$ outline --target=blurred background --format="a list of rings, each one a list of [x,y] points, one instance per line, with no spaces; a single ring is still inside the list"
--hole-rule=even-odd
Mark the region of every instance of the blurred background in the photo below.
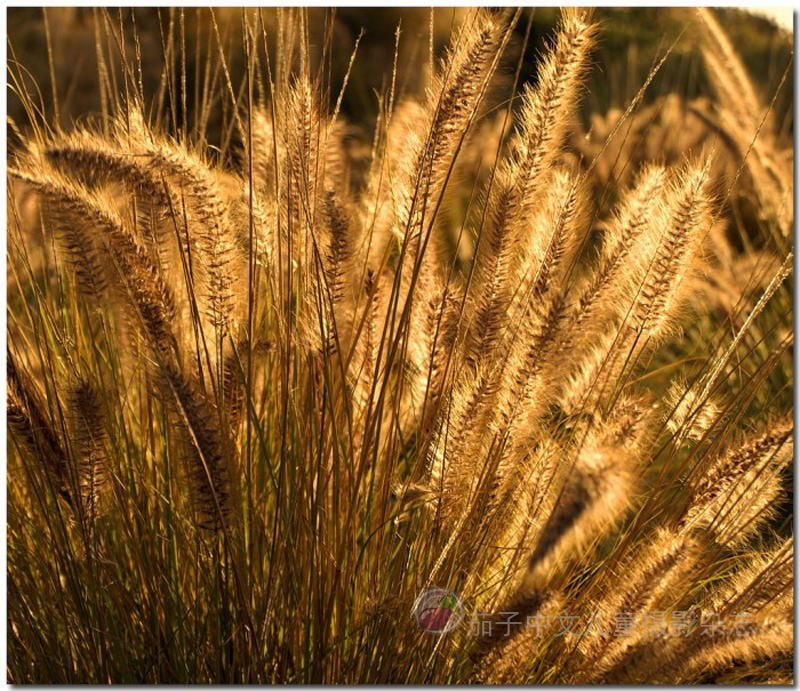
[[[216,59],[221,42],[234,86],[241,84],[243,71],[242,11],[238,8],[214,8],[219,34],[214,30],[210,8],[8,8],[9,60],[20,63],[41,92],[45,112],[53,107],[47,40],[49,32],[61,125],[97,116],[102,107],[98,80],[98,53],[109,62],[109,81],[120,80],[121,63],[112,64],[123,53],[133,61],[138,37],[144,92],[157,97],[171,35],[186,46],[186,75],[190,93],[192,84],[202,85],[209,48]],[[327,33],[332,32],[331,85],[341,85],[351,58],[350,50],[363,30],[354,67],[341,106],[348,120],[368,136],[378,112],[378,96],[391,78],[397,27],[401,27],[398,80],[399,93],[419,92],[427,77],[431,40],[436,54],[440,56],[465,8],[425,8],[312,8],[308,10],[310,45],[320,53]],[[675,41],[674,49],[645,94],[646,103],[670,92],[689,100],[708,91],[698,49],[698,20],[693,8],[602,8],[594,11],[602,26],[600,45],[595,54],[596,64],[584,104],[584,113],[602,113],[626,106],[640,88],[652,66]],[[760,10],[717,9],[717,16],[742,57],[767,103],[773,96],[791,57],[792,35],[785,27],[790,25],[791,9],[767,8]],[[509,80],[514,71],[530,14],[534,16],[521,79],[535,76],[535,61],[558,18],[557,8],[527,8],[518,22],[514,44],[507,51],[503,68]],[[791,133],[793,116],[791,76],[775,100],[779,130]],[[271,52],[276,49],[276,8],[262,11]],[[11,87],[7,113],[24,128],[27,116]],[[209,142],[221,124],[219,118],[209,123]],[[189,98],[186,105],[190,121],[197,105]]]

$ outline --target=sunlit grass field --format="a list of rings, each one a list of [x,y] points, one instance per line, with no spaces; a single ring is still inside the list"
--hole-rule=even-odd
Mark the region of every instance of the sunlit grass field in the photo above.
[[[7,211],[8,675],[9,683],[467,683],[540,684],[655,683],[790,684],[793,680],[793,68],[790,36],[739,14],[706,9],[640,10],[140,9],[9,10]]]

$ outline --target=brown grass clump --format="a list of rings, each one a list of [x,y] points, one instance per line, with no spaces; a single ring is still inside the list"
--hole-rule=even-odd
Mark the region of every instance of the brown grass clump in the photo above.
[[[641,94],[607,129],[606,141],[576,143],[600,27],[585,10],[565,10],[531,80],[522,66],[531,27],[526,11],[466,10],[455,13],[450,45],[437,62],[432,47],[418,94],[408,90],[397,61],[406,39],[397,31],[394,69],[380,94],[375,130],[357,161],[351,139],[363,138],[342,113],[342,92],[360,67],[357,41],[341,86],[331,82],[335,22],[327,13],[322,43],[315,45],[310,10],[242,10],[234,21],[222,10],[210,10],[206,37],[191,48],[183,10],[172,12],[161,33],[165,73],[157,95],[143,92],[140,39],[125,15],[97,14],[103,118],[65,130],[48,120],[16,62],[8,70],[29,116],[9,154],[8,428],[9,432],[9,680],[21,682],[414,683],[671,683],[771,681],[792,676],[791,512],[784,500],[791,460],[791,259],[785,162],[776,138],[755,136],[775,124],[711,10],[693,16],[716,100],[701,116],[718,122],[742,158],[732,179],[707,135],[672,158],[640,155],[616,139],[628,124],[641,128]],[[434,636],[414,624],[412,606],[421,591],[436,584],[451,589],[466,609],[464,622],[448,635]],[[745,166],[757,187],[761,212],[738,245],[728,230]],[[616,177],[606,149],[637,163]],[[29,227],[25,194],[39,203],[38,226]],[[187,70],[196,46],[196,109]],[[212,141],[208,120],[219,109],[221,139]],[[229,41],[234,34],[243,49],[233,62]],[[714,616],[721,635],[703,635]]]

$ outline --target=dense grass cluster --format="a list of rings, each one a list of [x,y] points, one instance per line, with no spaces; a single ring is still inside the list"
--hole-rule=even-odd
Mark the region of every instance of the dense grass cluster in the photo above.
[[[333,33],[321,48],[310,45],[305,11],[242,11],[246,79],[232,82],[213,13],[217,44],[196,59],[205,84],[196,95],[187,84],[182,12],[163,40],[167,60],[160,94],[143,93],[136,54],[122,54],[122,71],[101,60],[102,119],[65,130],[54,125],[19,65],[10,65],[10,87],[30,115],[27,123],[10,122],[8,247],[8,675],[11,682],[413,682],[420,683],[791,682],[793,665],[793,542],[788,494],[792,464],[792,148],[783,139],[766,95],[760,95],[710,10],[686,14],[715,92],[704,103],[642,102],[650,77],[626,111],[601,116],[587,133],[578,119],[582,93],[590,86],[592,53],[602,29],[584,11],[565,11],[534,78],[521,70],[528,12],[471,10],[455,25],[446,55],[429,65],[424,94],[406,94],[399,72],[388,75],[365,165],[353,161],[352,130],[340,115],[341,91],[359,64],[356,45],[344,85],[334,88],[326,71]],[[446,586],[462,598],[469,616],[453,633],[435,637],[416,627],[411,608],[419,592],[431,586]],[[125,49],[123,14],[98,28],[99,50]],[[228,147],[210,147],[205,135],[211,110],[225,108]],[[187,122],[187,96],[199,105]],[[693,136],[681,145],[674,128]]]

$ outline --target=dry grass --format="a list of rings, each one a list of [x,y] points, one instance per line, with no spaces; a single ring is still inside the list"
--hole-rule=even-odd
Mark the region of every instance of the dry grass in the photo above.
[[[241,12],[245,81],[232,83],[215,17],[199,108],[189,124],[182,11],[163,40],[168,59],[159,95],[142,93],[135,54],[101,63],[102,119],[64,131],[50,120],[15,63],[9,78],[31,121],[17,124],[9,161],[8,546],[9,681],[26,682],[550,683],[787,681],[792,676],[792,517],[785,504],[792,458],[791,150],[781,142],[765,105],[710,10],[688,16],[717,96],[701,113],[706,143],[669,164],[660,156],[624,173],[626,163],[644,158],[626,143],[632,127],[645,130],[638,96],[600,143],[573,138],[600,28],[581,10],[566,11],[533,80],[517,68],[511,98],[492,89],[498,73],[512,68],[527,12],[474,10],[464,13],[421,95],[405,95],[400,72],[387,75],[366,171],[352,165],[338,89],[325,77],[332,32],[317,55],[309,42],[305,11]],[[431,636],[414,626],[410,610],[418,592],[445,585],[496,626],[475,636],[466,623],[448,636]],[[760,211],[742,247],[728,230],[731,203],[750,189]],[[645,623],[654,612],[665,616],[667,635],[619,634],[619,612]],[[209,146],[204,131],[212,108],[224,108],[231,146],[220,151]],[[701,620],[716,613],[729,627],[718,637],[678,629],[683,614]],[[513,612],[518,623],[549,616],[549,626],[498,628]],[[126,25],[97,29],[110,52]],[[576,619],[575,636],[559,630],[557,617]],[[600,612],[606,631],[586,626]]]

